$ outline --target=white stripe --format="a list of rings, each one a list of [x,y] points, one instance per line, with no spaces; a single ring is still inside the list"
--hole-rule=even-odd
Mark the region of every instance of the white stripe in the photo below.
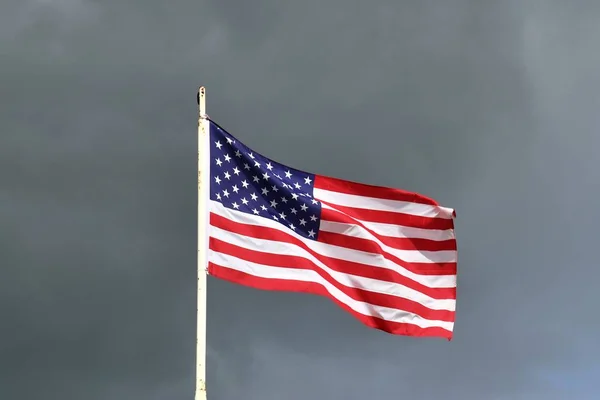
[[[453,219],[453,209],[445,207],[417,203],[375,198],[350,194],[336,192],[318,188],[314,188],[313,195],[315,199],[342,206],[365,209],[400,213],[425,217]]]
[[[416,325],[422,328],[435,327],[440,327],[452,332],[454,323],[445,321],[429,320],[423,318],[418,315],[404,311],[388,307],[378,306],[363,302],[358,301],[353,299],[320,276],[316,271],[292,268],[265,266],[237,258],[233,256],[211,251],[209,251],[209,261],[221,266],[239,271],[262,278],[292,280],[306,282],[313,282],[321,285],[329,292],[331,296],[350,307],[354,311],[364,315],[378,317],[388,321],[402,323],[408,323]]]
[[[444,310],[455,311],[455,299],[440,300],[432,298],[418,291],[397,283],[358,276],[340,272],[332,269],[304,249],[296,245],[288,243],[255,238],[236,234],[220,228],[212,227],[211,233],[211,237],[218,239],[226,243],[249,250],[260,251],[272,254],[294,256],[306,259],[313,263],[319,268],[328,274],[335,280],[345,286],[393,296],[399,297],[420,303],[424,306],[433,310]]]
[[[457,262],[457,252],[453,250],[427,251],[409,250],[400,250],[389,246],[380,241],[378,238],[360,226],[356,225],[327,221],[321,220],[320,231],[325,231],[368,240],[377,243],[385,251],[403,260],[413,262],[436,263],[450,263]]]
[[[408,270],[397,264],[387,259],[380,254],[369,253],[323,243],[302,237],[281,224],[270,219],[245,213],[239,211],[226,208],[221,203],[211,200],[209,204],[210,211],[230,220],[235,222],[257,226],[262,226],[277,230],[291,235],[305,244],[308,248],[317,253],[326,256],[346,261],[354,262],[375,267],[383,268],[395,271],[404,276],[427,287],[434,288],[451,288],[456,287],[456,275],[420,275]],[[210,232],[215,228],[209,225]]]
[[[417,238],[428,239],[438,241],[453,239],[455,238],[454,229],[440,230],[415,228],[392,224],[366,221],[357,219],[353,217],[351,218],[353,219],[378,235],[396,238]],[[324,208],[340,212],[334,208],[326,204],[322,204],[322,208]],[[323,218],[321,221],[325,221]]]

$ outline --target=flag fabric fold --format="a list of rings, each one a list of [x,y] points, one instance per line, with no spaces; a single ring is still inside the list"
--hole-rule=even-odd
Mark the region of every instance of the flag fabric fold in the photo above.
[[[209,148],[206,166],[209,170],[210,182],[208,205],[208,275],[235,283],[264,290],[303,292],[326,296],[366,325],[392,334],[452,338],[455,318],[457,265],[457,250],[454,229],[455,210],[440,205],[434,200],[418,194],[398,189],[363,184],[301,171],[279,163],[250,149],[214,122],[210,120]]]

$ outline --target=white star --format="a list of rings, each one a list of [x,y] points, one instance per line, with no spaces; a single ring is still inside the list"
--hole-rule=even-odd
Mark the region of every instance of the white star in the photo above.
[[[255,208],[251,211],[255,214],[258,215],[259,213],[259,211]]]
[[[260,164],[261,165],[258,161],[255,161],[254,166],[258,168],[260,168]]]
[[[273,199],[270,203],[272,208],[277,208],[275,207],[279,204],[274,200]]]
[[[241,200],[244,205],[247,205],[248,204],[248,200],[246,198],[242,198]]]
[[[263,175],[263,179],[266,180],[267,180],[271,177],[268,175],[269,174],[265,172]]]
[[[309,184],[313,181],[310,179],[311,178],[307,176],[304,180],[305,180],[305,184],[307,185],[311,185]]]
[[[263,205],[260,206],[263,211],[267,211],[267,208]]]
[[[225,154],[224,157],[225,161],[229,162],[231,161],[231,157],[227,154]]]
[[[298,199],[298,195],[296,193],[292,193],[291,195],[293,199],[293,200],[297,200]]]
[[[218,194],[217,192],[216,197],[218,200],[221,200],[221,196],[219,192]]]
[[[282,219],[285,219],[286,218],[286,214],[282,212],[279,214]]]
[[[229,144],[231,144],[235,142],[235,141],[230,138],[227,137],[226,139]]]
[[[237,202],[233,202],[235,203],[232,203],[232,205],[235,209],[239,209],[239,204],[238,206]]]
[[[215,160],[216,164],[219,166],[223,165],[222,164],[222,161],[218,158],[216,159]]]
[[[254,193],[252,193],[251,196],[252,200],[256,201],[257,199],[257,195]]]
[[[220,141],[216,141],[218,142],[215,142],[216,147],[219,149],[221,149],[222,143],[221,145]]]
[[[290,189],[293,188],[284,182],[282,182],[282,186],[285,188],[288,188]]]
[[[253,179],[254,182],[259,182],[260,181],[258,177],[259,176],[254,176]]]
[[[253,159],[255,158],[252,152],[246,154],[248,155],[248,156]]]
[[[276,174],[274,174],[274,176],[281,180],[282,179],[280,175]]]
[[[288,202],[287,198],[283,197],[281,197],[281,201],[284,203],[287,203]]]
[[[311,229],[308,233],[309,237],[311,237],[311,238],[315,236],[315,232]]]
[[[312,204],[318,204],[318,201],[314,199],[311,200]]]
[[[238,185],[233,185],[232,189],[234,193],[238,193],[239,189],[237,186]]]
[[[294,183],[294,185],[296,189],[300,189],[302,187],[297,183],[298,182]]]
[[[278,192],[278,190],[279,190],[275,184],[274,186],[273,184],[272,189],[274,192]]]
[[[317,217],[314,215],[313,214],[310,218],[312,222],[313,220],[313,222],[317,220]]]
[[[303,211],[307,211],[308,207],[303,203],[301,206],[301,210]]]
[[[223,195],[228,198],[230,194],[229,193],[226,189],[224,190],[223,191]]]
[[[306,220],[302,219],[301,218],[299,222],[302,226],[306,225]]]
[[[266,166],[269,171],[271,171],[273,167],[269,161],[266,165]]]
[[[231,176],[230,175],[228,172],[225,172],[224,175],[225,178],[229,180]]]
[[[235,155],[236,157],[240,158],[242,155],[240,151],[238,150],[236,150]]]
[[[215,182],[218,184],[220,184],[221,180],[218,176],[215,176]]]
[[[296,227],[292,224],[290,224],[289,227],[293,230],[295,231]]]
[[[291,178],[292,175],[290,171],[289,170],[285,172],[286,178],[289,178],[287,179]]]
[[[248,163],[244,163],[244,169],[249,170],[250,170],[251,167],[250,167]]]
[[[233,171],[235,175],[239,175],[240,173],[239,169],[236,167],[234,167]]]
[[[245,188],[247,188],[249,185],[247,181],[245,180],[243,181],[242,182],[242,186]]]
[[[277,216],[273,215],[274,220],[278,221],[278,220]]]
[[[290,210],[292,214],[297,214],[297,210],[294,208],[293,208]]]
[[[268,193],[269,191],[266,187],[262,189],[262,194],[266,196]]]

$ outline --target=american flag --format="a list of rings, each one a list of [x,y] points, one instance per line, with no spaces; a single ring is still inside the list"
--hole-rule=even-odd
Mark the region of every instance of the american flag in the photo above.
[[[415,336],[433,336],[451,339],[455,320],[457,257],[453,220],[455,216],[454,210],[439,205],[436,201],[418,194],[397,189],[363,184],[300,171],[272,160],[250,149],[214,122],[210,121],[209,147],[210,173],[208,240],[208,275],[257,289],[302,292],[326,296],[368,326],[393,334]]]

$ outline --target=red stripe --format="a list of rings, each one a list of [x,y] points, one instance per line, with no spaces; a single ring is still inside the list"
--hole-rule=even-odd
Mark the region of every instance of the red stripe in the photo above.
[[[456,244],[455,240],[436,241],[426,239],[414,238],[393,238],[385,236],[376,236],[382,243],[397,250],[426,251],[456,251]],[[364,242],[372,242],[366,238],[350,236],[345,234],[325,231],[319,231],[319,242],[334,244],[340,246],[349,247],[357,249],[364,247]]]
[[[343,303],[329,295],[328,291],[318,283],[277,279],[261,278],[209,262],[208,269],[208,273],[214,277],[257,289],[273,291],[283,291],[308,293],[323,296],[328,298],[366,325],[372,328],[378,329],[391,334],[424,337],[441,337],[451,340],[453,333],[440,327],[422,328],[413,324],[392,322],[373,316],[366,316],[355,311]]]
[[[370,185],[319,175],[315,175],[314,188],[349,194],[384,199],[418,203],[436,206],[440,205],[435,200],[417,193],[407,191],[399,189],[379,186]]]
[[[454,322],[454,312],[447,310],[437,310],[431,309],[417,302],[407,299],[392,295],[374,292],[359,288],[345,286],[336,280],[328,273],[308,259],[296,256],[274,254],[266,252],[251,250],[224,242],[215,238],[210,238],[209,244],[209,248],[220,253],[227,254],[254,263],[272,267],[281,267],[307,270],[311,270],[317,273],[327,281],[353,299],[362,302],[385,307],[397,309],[416,314],[425,319]]]
[[[365,265],[360,263],[343,260],[322,255],[314,251],[301,241],[293,236],[284,232],[266,227],[238,223],[214,213],[210,213],[210,225],[217,227],[235,234],[267,240],[277,241],[287,243],[300,247],[332,269],[342,273],[354,275],[396,283],[413,289],[435,299],[456,299],[456,288],[432,288],[424,285],[404,276],[397,272],[389,269]]]
[[[454,225],[453,219],[437,218],[426,217],[387,211],[365,209],[338,205],[338,204],[327,202],[321,200],[322,203],[328,205],[338,211],[343,213],[351,218],[371,222],[382,223],[402,226],[407,227],[426,229],[444,230],[453,229]],[[322,210],[329,210],[325,208]]]
[[[454,275],[457,271],[457,266],[456,262],[450,263],[429,263],[407,262],[387,252],[376,242],[369,240],[357,238],[353,238],[343,235],[345,237],[350,239],[341,241],[339,238],[326,235],[324,240],[331,241],[338,241],[335,243],[329,243],[353,249],[382,255],[389,260],[399,265],[412,272],[423,275]],[[380,240],[385,237],[380,235],[369,229],[359,222],[344,214],[334,210],[326,209],[322,209],[321,218],[328,221],[355,225],[366,231]],[[322,241],[321,235],[325,232],[319,232],[318,242]]]

